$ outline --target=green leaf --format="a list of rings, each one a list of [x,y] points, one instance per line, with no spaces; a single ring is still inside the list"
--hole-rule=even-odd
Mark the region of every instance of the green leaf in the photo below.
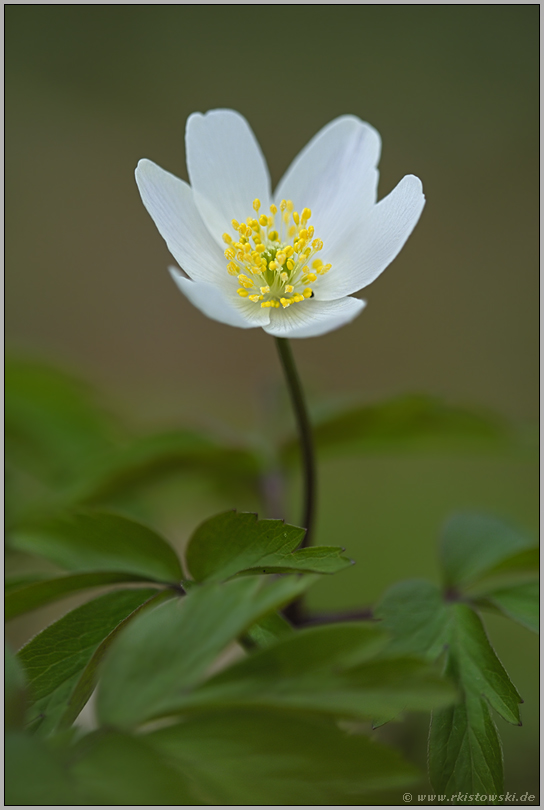
[[[7,730],[14,730],[23,727],[26,709],[26,685],[24,673],[19,662],[6,644],[5,647],[5,668],[4,681],[5,703],[5,725]]]
[[[486,597],[478,602],[484,607],[491,607],[496,609],[501,613],[537,633],[539,632],[539,585],[536,581],[498,590],[488,593]]]
[[[279,613],[273,612],[249,628],[246,634],[242,637],[241,642],[246,649],[263,648],[274,642],[278,639],[291,635],[295,632],[293,626]]]
[[[135,806],[150,805],[161,806],[198,805],[202,804],[193,786],[193,778],[184,775],[158,751],[152,747],[141,737],[136,738],[119,732],[106,732],[102,731],[83,738],[70,755],[75,762],[72,769],[72,778],[77,781],[78,789],[86,796],[86,803],[90,805],[122,805]]]
[[[313,429],[314,439],[321,453],[348,454],[397,453],[401,452],[420,453],[450,453],[488,451],[512,449],[516,441],[511,427],[497,416],[466,408],[451,406],[431,397],[422,395],[407,395],[377,404],[360,406],[317,421]],[[294,437],[284,445],[283,452],[286,462],[296,458],[297,443]]]
[[[206,521],[198,527],[191,537],[186,554],[187,563],[194,578],[198,581],[209,579],[226,579],[242,572],[250,574],[259,573],[308,572],[328,574],[333,573],[351,565],[352,561],[342,555],[343,548],[335,547],[314,547],[296,550],[305,537],[305,529],[286,524],[280,520],[258,520],[256,515],[251,513],[238,513],[233,511],[218,515]]]
[[[170,545],[159,535],[147,527],[128,518],[105,512],[79,511],[47,519],[17,530],[12,539],[12,545],[17,549],[42,556],[71,571],[84,572],[106,571],[137,575],[146,579],[172,583],[181,580],[183,575],[178,557]]]
[[[382,620],[384,628],[391,631],[393,637],[390,646],[390,651],[400,654],[411,653],[423,656],[433,661],[440,655],[448,642],[450,615],[439,588],[424,580],[411,580],[396,584],[388,589],[374,610],[375,618]]]
[[[530,583],[535,584],[539,577],[539,549],[535,547],[523,549],[502,560],[497,564],[486,570],[483,574],[464,589],[465,593],[472,598],[486,595],[497,590]]]
[[[441,545],[441,559],[446,585],[452,587],[466,587],[492,570],[502,562],[534,545],[533,541],[519,530],[491,516],[474,514],[460,514],[451,518],[444,528]]]
[[[153,482],[175,471],[190,469],[192,474],[202,472],[218,482],[238,483],[255,490],[261,470],[259,460],[250,449],[230,445],[212,436],[189,430],[178,430],[166,433],[137,437],[125,445],[106,455],[93,466],[86,477],[78,482],[74,490],[74,498],[80,502],[91,503],[129,492]]]
[[[127,728],[158,716],[166,715],[176,708],[179,695],[198,683],[222,650],[263,617],[297,597],[314,581],[314,577],[285,577],[269,583],[261,578],[241,578],[223,584],[209,583],[193,588],[183,600],[166,603],[153,611],[142,615],[121,634],[105,661],[97,702],[99,716],[104,723]]]
[[[56,806],[80,804],[75,781],[69,773],[67,765],[60,753],[45,741],[21,732],[11,732],[6,735],[5,746],[5,760],[6,790],[4,798],[6,805],[39,806],[47,805]]]
[[[499,738],[488,707],[495,709],[508,723],[520,724],[519,705],[521,699],[490,644],[479,616],[466,604],[445,601],[437,587],[425,582],[411,581],[394,586],[387,592],[376,610],[376,614],[393,636],[389,651],[422,653],[432,660],[445,652],[447,662],[446,671],[458,686],[461,697],[460,704],[434,712],[429,747],[430,774],[434,790],[441,794],[481,792],[490,794],[502,792],[502,756]]]
[[[157,594],[157,589],[127,589],[106,594],[72,611],[41,632],[19,651],[18,658],[25,672],[32,704],[28,713],[29,722],[33,723],[46,733],[54,729],[66,711],[73,692],[89,664],[105,640],[121,623],[144,603]],[[94,682],[85,692],[87,700],[94,687]],[[105,653],[108,643],[102,649]]]
[[[319,712],[338,716],[366,719],[407,709],[426,710],[451,702],[456,696],[455,691],[427,664],[412,658],[373,659],[387,642],[387,635],[371,625],[359,623],[325,625],[292,633],[223,671],[195,691],[178,696],[177,711],[198,710],[234,705]]]
[[[93,458],[108,450],[113,444],[114,429],[111,418],[97,406],[92,393],[81,382],[58,370],[37,362],[9,357],[6,362],[5,377],[6,438],[8,459],[39,476],[59,482],[69,483],[73,475],[78,473]]]
[[[183,774],[189,777],[202,803],[210,805],[356,805],[372,803],[372,792],[407,785],[417,778],[417,771],[402,760],[398,753],[362,735],[348,735],[326,718],[300,715],[290,712],[239,709],[186,719],[183,723],[147,735],[146,740]]]
[[[124,582],[144,581],[149,578],[142,577],[132,574],[126,574],[114,572],[101,571],[60,577],[53,579],[31,583],[18,588],[14,587],[10,588],[5,598],[5,619],[7,620],[84,589],[115,583]]]
[[[428,756],[430,781],[435,791],[448,797],[443,803],[450,805],[458,802],[450,799],[453,795],[481,793],[489,797],[486,804],[499,804],[498,798],[503,791],[503,770],[500,740],[486,701],[470,693],[463,702],[455,706],[433,712],[429,742]],[[463,801],[459,795],[458,804],[471,803]]]

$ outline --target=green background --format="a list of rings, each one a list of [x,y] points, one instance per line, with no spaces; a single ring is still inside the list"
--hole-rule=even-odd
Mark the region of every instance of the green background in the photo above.
[[[376,126],[383,140],[379,197],[386,195],[408,172],[421,177],[428,202],[415,232],[391,267],[364,294],[369,306],[353,324],[327,336],[293,343],[301,374],[314,402],[327,400],[370,401],[409,391],[420,391],[494,410],[524,425],[537,416],[538,102],[538,5],[365,5],[160,6],[10,5],[6,6],[6,328],[8,345],[57,362],[96,384],[135,423],[163,427],[186,423],[267,432],[281,377],[272,340],[259,330],[239,331],[208,320],[178,293],[165,269],[171,257],[140,201],[132,173],[139,158],[146,157],[187,180],[183,142],[185,120],[192,111],[231,106],[246,116],[264,149],[274,184],[315,131],[340,114],[352,113]],[[324,460],[320,468],[321,501],[316,542],[343,544],[359,564],[313,590],[312,607],[319,609],[371,604],[392,581],[412,576],[438,577],[434,551],[440,526],[450,511],[470,508],[495,512],[532,530],[537,527],[538,489],[535,463],[525,458],[482,457],[388,457]],[[497,619],[489,627],[499,654],[526,701],[523,729],[502,727],[509,789],[524,792],[536,784],[536,644],[529,634]],[[181,543],[200,520],[223,507],[252,508],[252,502],[231,504],[196,482],[184,481],[184,502],[161,510],[162,529]],[[390,729],[422,758],[424,731],[415,724]],[[290,493],[292,521],[298,518],[296,481]]]

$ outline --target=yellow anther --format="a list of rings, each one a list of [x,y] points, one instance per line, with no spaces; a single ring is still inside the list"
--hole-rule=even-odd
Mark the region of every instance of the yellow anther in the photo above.
[[[315,232],[314,226],[309,226],[307,230],[308,230],[308,238],[310,239],[314,236],[314,232]]]
[[[294,208],[294,204],[293,204],[292,200],[288,200],[286,204],[287,210],[290,212],[292,212]]]
[[[261,303],[261,307],[263,308],[267,308],[271,306],[273,302],[271,301],[264,301]]]
[[[323,261],[320,259],[315,259],[312,263],[312,268],[318,272],[320,272],[320,268],[324,267],[323,266]]]
[[[304,208],[302,212],[302,218],[303,222],[306,221],[311,218],[311,210],[308,208]]]
[[[237,265],[233,262],[229,262],[227,265],[227,269],[230,275],[237,275],[239,271],[239,269]]]
[[[264,214],[259,217],[259,224],[264,227],[268,225],[268,217]]]
[[[271,302],[275,308],[279,308],[280,304],[280,302],[276,299],[272,302]]]
[[[246,224],[244,223],[240,223],[237,229],[241,235],[241,236],[245,236],[246,232]]]
[[[239,222],[238,224],[237,220],[233,219],[231,222],[233,228],[238,231],[240,227]]]
[[[237,254],[236,257],[238,261],[243,262],[245,259],[245,254],[242,248]]]
[[[291,257],[294,253],[294,248],[290,245],[283,249],[283,251],[286,255],[287,257]]]
[[[280,300],[281,303],[284,309],[290,305],[291,301],[287,299],[282,297]]]
[[[232,238],[228,233],[224,233],[222,236],[223,241],[228,244],[231,244],[232,242]]]
[[[291,293],[294,291],[294,287],[291,285],[286,285],[285,288],[285,292],[290,293]]]
[[[257,197],[253,202],[253,207],[256,212],[258,212],[261,206],[261,203],[259,199]]]
[[[314,273],[308,273],[306,277],[310,282],[315,282],[317,277]]]
[[[294,211],[293,214],[293,219],[296,225],[298,226],[300,222],[300,217],[298,213],[299,212]]]
[[[284,272],[280,273],[280,279],[283,281],[287,281],[289,277],[289,276],[287,272]]]
[[[243,274],[240,274],[238,277],[239,282],[245,287],[252,287],[253,285],[253,281]]]
[[[249,296],[249,300],[250,300],[255,303],[256,303],[263,300],[263,296],[261,295],[256,294],[254,295]]]
[[[270,210],[273,215],[277,214],[277,210],[278,210],[276,205],[274,204],[273,203],[270,207]]]
[[[282,267],[285,263],[287,258],[285,254],[283,253],[278,252],[276,256],[276,260]]]
[[[251,246],[248,241],[248,243],[244,244],[244,252],[247,254],[251,252]]]
[[[296,231],[296,227],[293,225],[289,227],[288,232],[289,237],[291,238],[295,235]]]
[[[248,297],[249,294],[247,290],[243,288],[239,288],[237,291],[238,295],[244,298],[247,297]]]
[[[295,264],[293,260],[292,259],[288,259],[286,263],[288,270],[292,271],[294,268]]]
[[[224,252],[225,257],[228,259],[234,259],[236,252],[232,247],[228,247]]]
[[[284,198],[280,203],[280,209],[282,212],[286,210],[287,204],[287,202]]]
[[[313,293],[312,289],[308,287],[303,291],[303,297],[307,299],[308,298],[312,297]]]
[[[279,238],[278,233],[277,231],[273,230],[268,234],[269,241],[278,241]]]
[[[256,234],[253,238],[254,243],[256,247],[261,244],[261,240],[259,236],[257,235]]]
[[[256,250],[259,254],[264,252],[266,250],[265,246],[261,243],[258,243],[256,246]]]
[[[296,253],[300,253],[300,252],[304,246],[303,242],[299,240],[297,240],[294,244],[294,249]]]
[[[299,238],[305,240],[307,240],[308,236],[308,231],[304,228],[299,231]]]
[[[304,295],[299,293],[294,296],[294,300],[295,302],[299,302],[304,300]]]
[[[274,218],[270,216],[267,219],[267,224],[270,229],[274,224]]]
[[[326,264],[322,269],[322,274],[324,274],[328,272],[332,267],[332,264]]]
[[[270,288],[267,284],[267,286],[264,286],[260,287],[260,291],[262,294],[266,294],[270,292]]]
[[[276,270],[278,266],[276,262],[275,261],[271,261],[269,265],[269,269],[272,270]]]
[[[322,240],[318,239],[315,239],[312,243],[312,245],[313,249],[317,251],[322,249],[323,248],[323,244]]]

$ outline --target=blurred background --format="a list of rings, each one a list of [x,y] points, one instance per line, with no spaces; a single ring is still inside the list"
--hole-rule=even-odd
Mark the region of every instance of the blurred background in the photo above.
[[[378,129],[383,139],[379,196],[384,197],[406,173],[421,177],[428,202],[419,224],[396,261],[363,293],[369,306],[353,324],[324,337],[293,342],[299,368],[314,405],[333,401],[370,402],[409,392],[433,394],[452,404],[466,404],[493,411],[524,429],[537,419],[538,302],[538,5],[260,5],[66,5],[7,5],[6,10],[6,331],[9,348],[68,369],[95,386],[109,406],[143,429],[193,425],[265,433],[282,383],[273,341],[260,330],[239,331],[206,319],[177,292],[166,270],[170,254],[140,201],[133,175],[138,160],[146,156],[185,180],[184,127],[189,113],[219,107],[234,107],[247,117],[267,157],[274,185],[306,142],[333,117],[352,112]],[[460,454],[360,456],[321,460],[318,543],[342,543],[359,565],[315,588],[310,605],[317,610],[369,605],[393,582],[410,576],[437,579],[436,543],[442,521],[454,510],[475,509],[499,514],[534,532],[538,523],[538,485],[535,460],[530,455]],[[535,784],[538,762],[536,745],[537,645],[530,634],[498,618],[488,623],[492,641],[525,700],[523,729],[502,725],[509,789],[523,792]],[[253,508],[186,479],[183,497],[156,519],[180,544],[199,521],[224,507]],[[416,758],[424,761],[424,728],[416,723],[397,732]],[[289,487],[290,519],[296,521],[298,484]]]

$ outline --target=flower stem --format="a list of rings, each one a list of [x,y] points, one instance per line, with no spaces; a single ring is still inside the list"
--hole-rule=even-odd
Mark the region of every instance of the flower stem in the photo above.
[[[276,345],[285,376],[298,428],[304,475],[304,508],[302,520],[302,525],[307,531],[301,547],[309,546],[311,540],[315,507],[315,495],[316,485],[315,460],[311,426],[302,387],[295,363],[289,339],[284,338],[276,338]]]

